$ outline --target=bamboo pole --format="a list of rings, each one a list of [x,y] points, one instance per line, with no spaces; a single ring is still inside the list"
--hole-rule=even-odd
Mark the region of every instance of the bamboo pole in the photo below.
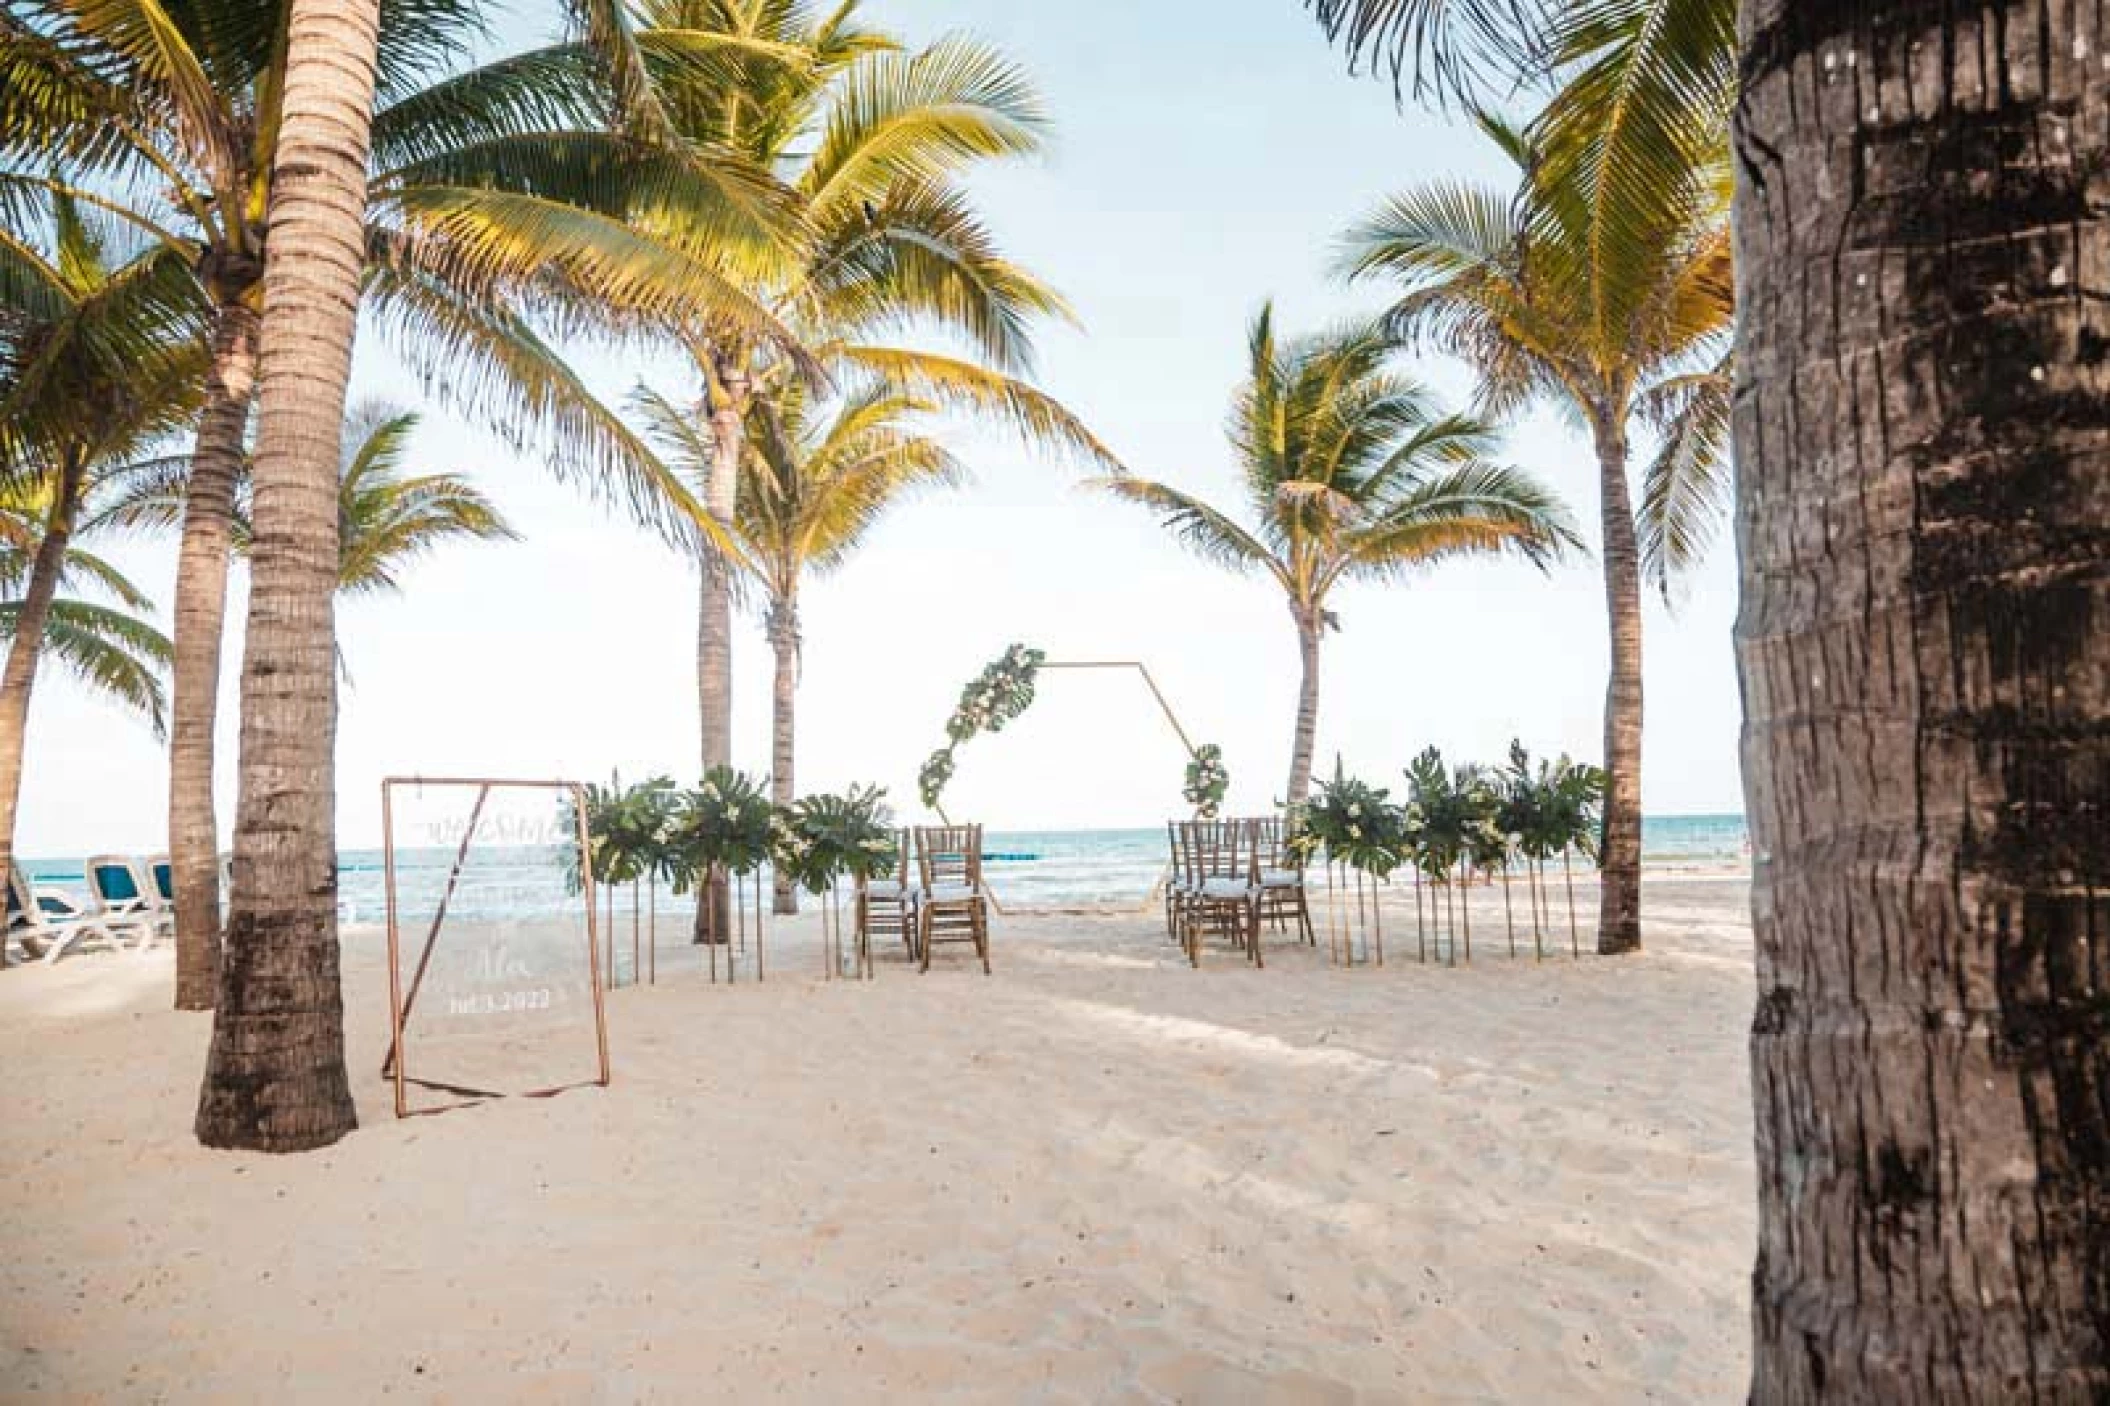
[[[656,870],[651,873],[648,890],[648,983],[656,986],[656,892],[657,874]]]
[[[1573,958],[1579,960],[1579,932],[1577,921],[1573,882],[1571,851],[1569,847],[1564,846],[1562,857],[1571,930],[1571,948]]]
[[[1388,881],[1373,881],[1373,913],[1374,921],[1373,930],[1375,945],[1375,961],[1377,966],[1382,967],[1384,962],[1382,922],[1382,888],[1389,885]]]
[[[1421,868],[1417,860],[1414,864],[1413,882],[1415,910],[1418,960],[1425,964],[1427,960],[1426,934],[1423,922],[1423,889]]]
[[[1536,856],[1530,856],[1529,893],[1532,904],[1533,932],[1536,960],[1542,963],[1545,956],[1541,921],[1542,911],[1542,861]]]
[[[1501,871],[1508,953],[1512,960],[1516,955],[1516,946],[1510,880],[1510,868],[1506,854]]]
[[[1462,879],[1460,902],[1463,925],[1465,961],[1470,964],[1472,957],[1470,917],[1470,900],[1472,877],[1472,867],[1468,858],[1462,855],[1459,862]]]

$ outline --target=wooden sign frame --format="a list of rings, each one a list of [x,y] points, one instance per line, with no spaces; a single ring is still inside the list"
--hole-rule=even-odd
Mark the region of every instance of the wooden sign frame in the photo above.
[[[509,1094],[411,1077],[407,1071],[408,1055],[405,1027],[445,921],[447,910],[471,847],[485,804],[494,790],[539,790],[568,793],[572,801],[587,926],[586,950],[598,1057],[598,1075],[594,1079],[511,1095],[538,1099],[586,1086],[608,1087],[612,1079],[606,1019],[594,882],[588,837],[585,788],[578,782],[484,777],[386,777],[381,784],[391,1031],[390,1046],[380,1074],[392,1080],[395,1111],[397,1118],[443,1112]],[[395,859],[396,851],[393,810],[394,791],[399,787],[476,788],[477,795],[407,992],[403,989]],[[459,1102],[415,1110],[408,1107],[407,1086],[413,1083],[458,1096]]]

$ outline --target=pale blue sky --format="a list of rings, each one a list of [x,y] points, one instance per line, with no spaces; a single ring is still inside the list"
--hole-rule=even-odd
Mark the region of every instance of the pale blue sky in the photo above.
[[[1476,138],[1393,104],[1389,87],[1348,78],[1296,0],[1076,0],[1060,5],[871,0],[869,14],[919,39],[966,28],[1021,57],[1041,84],[1057,128],[1050,159],[978,180],[978,198],[1009,248],[1072,298],[1084,327],[1046,334],[1041,377],[1139,472],[1229,500],[1234,481],[1221,424],[1240,369],[1246,320],[1271,295],[1290,329],[1382,304],[1381,293],[1342,290],[1325,273],[1336,233],[1390,189],[1444,174],[1498,174]],[[1001,438],[962,433],[957,445],[979,475],[971,490],[911,504],[876,535],[862,559],[808,593],[800,771],[802,790],[878,781],[913,816],[915,776],[964,681],[1014,639],[1064,658],[1141,658],[1151,665],[1192,734],[1224,745],[1237,809],[1259,809],[1282,792],[1296,683],[1295,637],[1276,593],[1185,556],[1140,511],[1077,493],[1073,474],[1028,461]],[[432,412],[418,439],[416,467],[468,471],[502,501],[526,541],[465,548],[414,569],[404,598],[351,604],[339,616],[353,683],[343,695],[339,742],[340,831],[347,847],[376,842],[379,778],[398,772],[581,776],[695,770],[694,591],[686,566],[659,544],[451,417]],[[1596,758],[1606,650],[1595,564],[1583,560],[1543,577],[1521,565],[1451,565],[1397,588],[1349,588],[1336,602],[1345,629],[1328,640],[1319,752],[1396,789],[1403,762],[1430,742],[1457,756],[1496,760],[1509,740]],[[964,749],[948,803],[954,814],[1005,827],[1154,824],[1177,810],[1182,754],[1134,680],[1058,674],[1019,725]],[[1674,614],[1650,604],[1645,802],[1651,814],[1738,810],[1733,564],[1726,536]],[[17,849],[31,857],[162,844],[166,762],[144,729],[51,673],[38,688]],[[1595,540],[1594,473],[1584,441],[1551,415],[1513,431],[1507,455],[1564,491]],[[767,768],[768,653],[749,622],[737,653],[737,757],[756,772]],[[692,396],[677,367],[596,355],[584,363],[597,387],[617,397],[640,376]],[[415,398],[384,345],[361,344],[355,391]],[[165,546],[115,551],[165,601],[174,563]],[[233,819],[234,669],[229,666],[222,821]],[[1456,401],[1470,389],[1457,368],[1430,363],[1421,371]]]

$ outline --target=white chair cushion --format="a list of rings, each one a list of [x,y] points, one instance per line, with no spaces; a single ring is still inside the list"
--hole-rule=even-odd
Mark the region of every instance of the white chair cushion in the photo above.
[[[1299,872],[1288,870],[1262,870],[1260,877],[1261,886],[1265,888],[1292,888],[1301,886],[1303,879]]]
[[[879,899],[898,901],[910,895],[906,886],[898,882],[870,882],[866,885],[868,896]]]
[[[965,902],[980,896],[980,890],[975,886],[963,884],[939,884],[932,887],[925,896],[933,903],[950,903]]]
[[[1212,899],[1243,900],[1251,896],[1253,889],[1248,881],[1237,878],[1221,877],[1206,879],[1201,886],[1202,896]]]

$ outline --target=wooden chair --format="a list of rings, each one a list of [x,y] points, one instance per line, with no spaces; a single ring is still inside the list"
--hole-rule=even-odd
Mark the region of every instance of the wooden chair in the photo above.
[[[1279,931],[1293,917],[1304,942],[1316,947],[1315,931],[1310,916],[1303,867],[1288,850],[1286,825],[1281,817],[1260,817],[1249,822],[1252,828],[1252,851],[1253,877],[1259,891],[1260,918],[1273,923]]]
[[[982,883],[982,829],[981,825],[917,828],[915,838],[921,890],[918,900],[918,945],[922,970],[929,971],[934,945],[939,942],[972,942],[986,974],[990,973],[987,894]]]
[[[1260,893],[1253,873],[1251,827],[1243,821],[1196,821],[1179,825],[1179,836],[1190,884],[1183,902],[1183,932],[1190,963],[1198,968],[1202,937],[1209,932],[1236,942],[1256,966],[1264,966],[1258,936]]]
[[[1184,945],[1183,931],[1184,901],[1193,887],[1177,822],[1166,822],[1170,860],[1164,887],[1164,910],[1168,940]]]
[[[858,881],[855,894],[855,919],[859,961],[869,971],[871,936],[875,930],[890,931],[898,935],[910,960],[917,958],[916,885],[911,878],[912,850],[910,831],[902,830],[896,833],[896,868],[891,878]]]

